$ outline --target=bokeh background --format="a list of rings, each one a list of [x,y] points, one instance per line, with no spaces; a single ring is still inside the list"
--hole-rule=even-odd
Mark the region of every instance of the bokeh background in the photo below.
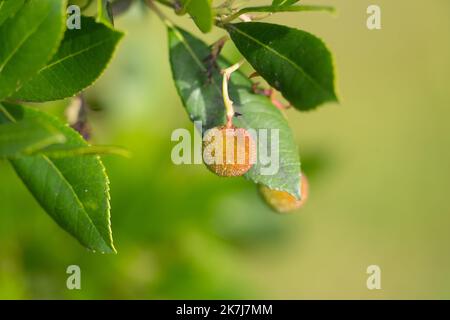
[[[104,157],[112,186],[112,219],[117,255],[101,255],[88,252],[56,225],[37,204],[6,162],[0,162],[0,298],[51,299],[91,299],[254,298],[258,299],[349,298],[379,299],[450,298],[450,87],[449,1],[387,0],[331,0],[309,2],[333,4],[339,11],[335,17],[325,13],[289,13],[272,16],[266,21],[283,23],[309,31],[322,37],[335,54],[341,105],[325,105],[314,112],[302,113],[290,110],[288,116],[300,148],[304,171],[310,177],[311,195],[306,206],[295,214],[284,216],[275,214],[262,203],[253,184],[243,179],[220,179],[201,166],[174,166],[170,159],[172,131],[177,128],[192,128],[171,80],[165,29],[156,16],[137,5],[116,21],[116,26],[127,33],[110,67],[99,81],[85,93],[95,110],[89,113],[94,142],[126,146],[134,154],[131,159]],[[366,7],[376,3],[382,8],[382,31],[369,31],[366,27]],[[66,290],[66,267],[72,264],[80,265],[82,272],[82,291]],[[382,290],[368,290],[366,268],[374,263],[382,269]],[[199,34],[188,17],[170,17],[210,43],[223,34],[220,30],[206,36]],[[62,116],[69,100],[38,107]],[[229,42],[225,50],[226,55],[237,62],[239,55]]]

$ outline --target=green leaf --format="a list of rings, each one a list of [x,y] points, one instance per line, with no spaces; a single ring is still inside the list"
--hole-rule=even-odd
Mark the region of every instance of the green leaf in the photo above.
[[[92,250],[108,253],[115,252],[113,244],[110,222],[109,183],[103,164],[98,156],[87,156],[67,158],[52,158],[41,155],[36,155],[10,160],[16,172],[43,208],[62,228],[79,240],[81,244]],[[81,148],[89,146],[78,133],[62,123],[56,118],[32,108],[7,104],[3,104],[8,114],[0,113],[0,122],[8,123],[12,117],[15,121],[38,120],[49,124],[64,134],[67,146]]]
[[[0,27],[0,100],[4,99],[14,92],[26,81],[30,78],[42,68],[55,52],[62,37],[65,26],[65,16],[66,0],[28,0],[16,13],[13,19],[7,19]]]
[[[237,48],[259,74],[273,87],[281,92],[286,99],[295,107],[300,110],[310,110],[326,102],[337,101],[334,85],[334,73],[332,55],[320,39],[307,32],[278,25],[265,23],[249,22],[227,25],[227,29]]]
[[[64,135],[54,128],[46,123],[44,123],[38,119],[32,120],[24,120],[13,123],[9,123],[0,125],[0,158],[10,158],[17,157],[36,152],[54,144],[60,143],[64,143],[65,139]]]
[[[114,146],[92,145],[80,147],[64,145],[58,144],[59,145],[54,144],[38,151],[38,152],[52,158],[63,158],[79,156],[94,155],[114,155],[128,158],[131,157],[130,152],[126,149],[120,147]]]
[[[54,57],[50,60],[48,64],[41,69],[38,74],[25,84],[13,97],[23,101],[34,101],[38,102],[62,99],[73,96],[95,82],[105,69],[112,57],[116,47],[123,34],[108,27],[101,23],[96,23],[93,18],[89,18],[83,17],[81,22],[82,28],[79,30],[67,30],[60,47]]]
[[[272,5],[273,6],[290,6],[300,1],[298,0],[273,0]]]
[[[216,68],[212,73],[212,78],[208,79],[207,71],[204,61],[210,53],[208,46],[200,40],[194,37],[185,31],[180,29],[169,28],[170,60],[176,87],[191,120],[203,122],[205,130],[225,123],[225,115],[221,87],[222,76]],[[280,153],[280,170],[274,175],[262,175],[260,171],[262,165],[259,161],[245,176],[256,183],[264,184],[270,188],[289,192],[295,196],[300,197],[299,183],[300,169],[300,164],[298,152],[292,133],[284,116],[271,102],[267,97],[252,93],[252,82],[241,72],[236,72],[231,75],[230,94],[235,106],[235,110],[243,115],[235,119],[234,124],[238,127],[257,129],[279,129],[280,139],[279,149]],[[222,69],[229,66],[228,62],[220,57],[219,64]]]
[[[202,42],[183,30],[179,29],[169,28],[170,64],[171,62],[172,72],[176,87],[184,105],[190,117],[191,121],[201,121],[206,129],[224,124],[225,118],[225,110],[223,104],[220,86],[220,79],[215,79],[215,83],[209,83],[206,77],[207,70],[202,60],[210,54],[209,48]]]
[[[0,26],[3,24],[5,20],[9,18],[13,18],[16,13],[22,6],[25,0],[0,0]]]
[[[182,0],[182,4],[183,8],[182,10],[188,12],[193,19],[195,23],[202,32],[206,33],[211,30],[214,23],[214,13],[211,4],[211,0]]]
[[[114,22],[113,17],[111,3],[109,0],[97,0],[97,22],[102,23],[110,27],[113,27]]]

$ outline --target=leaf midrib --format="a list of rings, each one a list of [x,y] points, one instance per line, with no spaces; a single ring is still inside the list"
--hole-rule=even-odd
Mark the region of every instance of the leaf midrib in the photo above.
[[[96,226],[87,212],[85,207],[79,198],[77,193],[75,191],[72,186],[56,165],[45,155],[39,156],[45,161],[49,163],[49,165],[53,168],[56,173],[72,192],[75,198],[75,200],[81,208],[83,213],[87,216],[88,220],[93,227],[93,228],[97,233],[102,240],[105,247],[110,249],[114,252],[116,252],[113,242],[112,237],[111,226],[109,221],[110,217],[109,189],[109,183],[106,175],[107,182],[106,180],[106,191],[108,199],[107,208],[107,215],[108,221],[107,225],[108,229],[109,238],[110,239],[105,239]],[[0,102],[0,112],[4,113],[5,115],[11,122],[16,123],[17,121],[5,108]],[[109,241],[111,245],[108,244],[107,240]],[[102,164],[102,171],[104,168]],[[77,220],[79,217],[77,215]]]
[[[327,89],[323,87],[300,66],[290,59],[282,54],[271,47],[266,45],[257,39],[246,33],[234,26],[229,27],[251,40],[280,58],[285,61],[292,66],[306,77],[312,83],[319,89],[328,96],[330,95]]]
[[[83,49],[68,55],[57,60],[43,67],[39,72],[40,73],[48,69],[52,68],[52,67],[65,61],[66,60],[70,59],[82,54],[95,48],[114,39],[112,36],[108,38],[95,44]]]

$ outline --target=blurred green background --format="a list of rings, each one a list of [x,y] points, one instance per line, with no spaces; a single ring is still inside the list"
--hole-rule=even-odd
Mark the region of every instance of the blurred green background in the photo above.
[[[448,0],[434,0],[426,5],[421,1],[312,0],[308,3],[329,3],[338,9],[337,16],[321,13],[291,13],[272,16],[266,21],[283,23],[309,31],[323,38],[335,55],[341,104],[324,106],[310,113],[287,112],[300,148],[304,171],[310,177],[311,195],[306,206],[295,214],[280,216],[267,209],[260,199],[253,184],[243,179],[224,179],[216,177],[202,166],[174,166],[170,160],[171,132],[178,127],[193,129],[172,84],[164,27],[156,17],[136,6],[116,21],[116,26],[127,33],[110,67],[87,95],[91,104],[101,109],[89,114],[95,143],[123,145],[132,151],[133,159],[104,157],[112,187],[112,224],[118,255],[91,254],[58,227],[40,208],[6,162],[0,162],[0,298],[79,299],[136,298],[140,299],[173,298],[252,298],[260,299],[346,298],[450,298],[450,126],[450,58]],[[382,31],[369,31],[366,27],[366,7],[376,3],[382,8]],[[72,264],[80,265],[82,273],[82,290],[66,290],[66,267]],[[366,268],[374,263],[382,269],[382,290],[368,290]],[[222,35],[220,29],[206,36],[198,34],[189,18],[172,16],[177,22],[210,43]],[[68,101],[38,107],[62,115]],[[224,52],[235,61],[240,58],[230,43]]]

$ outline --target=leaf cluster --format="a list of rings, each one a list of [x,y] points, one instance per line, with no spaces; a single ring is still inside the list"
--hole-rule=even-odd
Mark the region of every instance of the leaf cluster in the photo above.
[[[188,15],[203,34],[216,27],[222,29],[233,42],[243,57],[268,84],[270,88],[259,88],[249,76],[240,71],[234,72],[229,80],[229,92],[238,116],[233,119],[233,125],[240,128],[265,129],[277,129],[280,133],[280,170],[274,175],[263,176],[260,169],[263,163],[258,163],[246,174],[246,178],[271,189],[284,191],[300,199],[300,157],[282,105],[266,92],[279,91],[291,107],[301,111],[311,110],[327,102],[337,102],[332,55],[322,40],[308,32],[286,26],[256,21],[271,14],[283,12],[334,11],[331,7],[299,4],[299,0],[274,0],[266,6],[246,6],[240,1],[180,0],[0,0],[0,158],[10,162],[20,178],[42,207],[60,226],[93,251],[114,252],[110,218],[110,201],[108,177],[99,155],[107,153],[124,154],[123,150],[114,147],[92,146],[75,130],[60,120],[28,104],[59,100],[77,96],[94,83],[106,69],[123,34],[114,28],[114,16],[125,11],[134,3],[140,2],[156,13],[167,26],[171,68],[175,86],[191,121],[202,121],[206,129],[223,125],[226,117],[221,71],[232,64],[220,54],[224,39],[210,46],[192,34],[178,27],[165,16],[160,6],[168,7],[180,16]],[[81,16],[81,29],[67,29],[67,7],[73,4],[81,5],[82,10],[95,9],[96,17]]]

